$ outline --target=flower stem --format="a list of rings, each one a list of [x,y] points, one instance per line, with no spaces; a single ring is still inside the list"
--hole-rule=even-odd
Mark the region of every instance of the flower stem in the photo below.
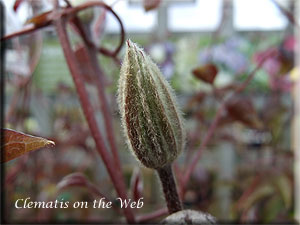
[[[163,188],[163,190],[169,213],[171,214],[182,210],[182,206],[176,187],[175,179],[174,178],[172,169],[171,165],[170,165],[165,166],[165,167],[157,169],[158,174]]]

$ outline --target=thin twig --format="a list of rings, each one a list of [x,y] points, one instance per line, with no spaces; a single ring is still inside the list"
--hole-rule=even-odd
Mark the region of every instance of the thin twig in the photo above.
[[[107,11],[108,10],[104,9],[103,10],[99,16],[97,17],[96,21],[93,26],[93,32],[95,35],[95,39],[99,39],[102,35],[102,32],[104,28],[104,23],[106,19]]]
[[[101,106],[101,111],[103,115],[104,119],[105,129],[106,127],[107,138],[110,145],[113,156],[113,161],[115,162],[116,168],[117,170],[121,170],[121,165],[116,145],[116,142],[113,130],[112,119],[112,115],[109,111],[109,106],[105,95],[103,83],[103,73],[99,66],[97,58],[97,51],[93,48],[87,47],[89,57],[92,63],[91,64],[92,67],[94,72],[94,78],[96,79],[96,83],[99,99]],[[123,180],[123,175],[122,178]]]
[[[117,14],[116,14],[112,8],[103,2],[102,2],[90,1],[92,2],[87,2],[78,6],[73,8],[69,8],[63,11],[63,15],[65,15],[69,17],[74,17],[79,11],[92,7],[96,7],[96,6],[104,8],[113,14],[113,15],[117,20],[120,26],[120,40],[118,45],[115,50],[112,51],[105,48],[101,47],[98,48],[98,51],[103,54],[111,57],[115,57],[118,54],[122,47],[124,43],[125,39],[125,32],[123,24],[121,20]]]
[[[42,28],[44,28],[41,26],[42,27],[37,27],[33,25],[30,24],[19,31],[9,34],[1,38],[1,41],[11,39],[11,38],[27,34],[33,32]],[[49,25],[51,25],[49,24],[47,25],[44,26],[44,27]]]

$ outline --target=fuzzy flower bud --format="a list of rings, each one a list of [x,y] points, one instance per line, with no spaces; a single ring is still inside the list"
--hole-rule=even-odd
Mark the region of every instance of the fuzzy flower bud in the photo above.
[[[173,162],[184,147],[185,133],[183,127],[183,119],[174,97],[173,91],[168,83],[162,75],[158,67],[154,64],[149,56],[140,48],[128,39],[125,57],[121,68],[118,92],[118,99],[121,116],[122,125],[124,129],[125,136],[129,147],[140,162],[147,167],[156,169],[161,168]]]

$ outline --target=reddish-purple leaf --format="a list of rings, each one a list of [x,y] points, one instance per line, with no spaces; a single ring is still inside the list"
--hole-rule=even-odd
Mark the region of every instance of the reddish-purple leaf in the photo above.
[[[236,120],[252,128],[254,128],[258,129],[262,127],[262,124],[258,117],[257,113],[253,104],[250,98],[243,97],[245,98],[234,98],[229,101],[226,106],[227,111],[230,116],[231,117],[235,120]]]
[[[2,132],[4,132],[4,143],[1,147],[1,150],[3,154],[3,159],[2,157],[1,163],[6,162],[16,158],[28,152],[36,150],[41,148],[46,147],[54,146],[56,144],[54,142],[40,137],[33,136],[19,132],[9,129],[2,129]]]
[[[211,64],[208,64],[198,67],[193,70],[192,71],[193,75],[197,78],[207,83],[213,84],[213,83],[218,72],[218,68],[213,64],[209,63]]]

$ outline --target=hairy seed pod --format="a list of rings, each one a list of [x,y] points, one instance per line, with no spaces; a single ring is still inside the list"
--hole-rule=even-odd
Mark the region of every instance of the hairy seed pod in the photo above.
[[[125,56],[121,69],[118,91],[118,99],[122,124],[127,142],[129,147],[140,162],[147,167],[156,169],[161,168],[173,162],[184,147],[185,133],[183,127],[183,119],[174,97],[173,91],[168,83],[162,75],[158,67],[154,64],[149,56],[140,48],[134,43],[127,39],[127,44]]]

